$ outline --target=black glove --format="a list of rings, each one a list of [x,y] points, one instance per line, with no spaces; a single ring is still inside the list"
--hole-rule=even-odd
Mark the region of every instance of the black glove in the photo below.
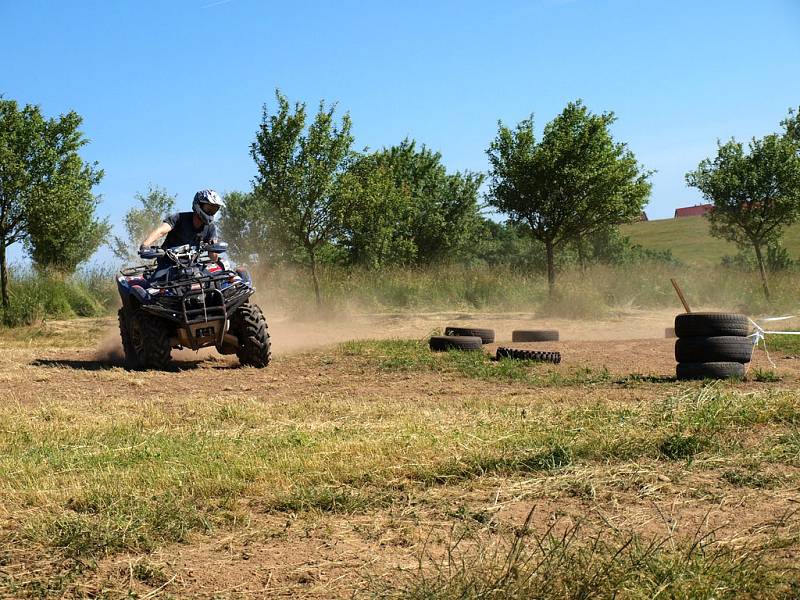
[[[149,246],[142,244],[139,248],[138,253],[141,258],[149,259],[154,258],[162,253],[160,247],[156,246]]]

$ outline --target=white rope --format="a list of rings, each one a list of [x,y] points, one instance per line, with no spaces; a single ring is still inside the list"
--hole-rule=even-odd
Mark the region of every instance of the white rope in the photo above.
[[[767,357],[773,368],[777,367],[771,358],[767,347],[766,340],[766,335],[800,335],[800,331],[775,331],[763,329],[755,320],[747,318],[756,331],[748,337],[753,338],[753,352],[760,342],[762,343]],[[759,321],[764,322],[772,322],[788,320],[796,318],[798,316],[790,315],[791,316],[773,317],[768,317],[760,318]]]
[[[769,322],[776,321],[787,320],[797,318],[797,316],[793,315],[789,315],[791,316],[773,317],[768,317],[760,318],[759,321]]]

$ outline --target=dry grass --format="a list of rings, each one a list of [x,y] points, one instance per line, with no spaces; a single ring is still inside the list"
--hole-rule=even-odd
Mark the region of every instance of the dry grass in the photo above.
[[[171,373],[129,372],[93,358],[89,341],[79,345],[75,327],[33,338],[30,345],[4,338],[0,432],[0,596],[143,596],[259,597],[270,593],[346,597],[355,594],[417,598],[574,597],[608,596],[617,587],[626,596],[722,597],[743,589],[755,596],[789,597],[796,592],[800,466],[800,403],[795,372],[784,372],[779,389],[757,382],[703,385],[673,382],[644,363],[638,379],[601,371],[489,362],[479,355],[431,355],[417,342],[361,342],[278,359],[266,370],[239,369],[224,360],[185,361]]]

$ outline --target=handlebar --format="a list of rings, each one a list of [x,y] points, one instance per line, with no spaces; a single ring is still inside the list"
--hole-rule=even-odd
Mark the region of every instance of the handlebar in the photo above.
[[[139,256],[144,259],[151,259],[163,257],[166,253],[165,250],[159,247],[149,247],[141,246],[138,252]]]
[[[228,244],[224,242],[218,242],[216,243],[205,243],[198,246],[186,245],[178,246],[165,249],[157,246],[140,246],[138,254],[142,259],[155,259],[167,256],[177,261],[178,255],[185,254],[191,254],[194,249],[194,256],[190,256],[190,260],[195,261],[202,252],[209,252],[219,254],[226,252],[228,248]]]

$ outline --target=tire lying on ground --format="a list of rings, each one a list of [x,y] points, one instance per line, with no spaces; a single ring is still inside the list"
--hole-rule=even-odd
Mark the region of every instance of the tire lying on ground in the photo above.
[[[678,338],[689,337],[736,336],[742,337],[748,335],[750,327],[749,321],[745,315],[734,313],[700,313],[688,313],[680,314],[675,317],[675,333]]]
[[[444,332],[445,336],[460,336],[477,337],[481,338],[483,344],[489,344],[494,342],[495,338],[495,332],[493,329],[481,328],[475,328],[451,326],[447,326]]]
[[[512,342],[528,342],[551,341],[559,341],[559,332],[556,330],[514,330],[512,333]]]
[[[447,335],[443,336],[432,336],[429,341],[429,346],[432,351],[446,351],[450,349],[467,350],[481,350],[483,343],[481,338],[476,336],[456,336]]]
[[[526,360],[542,362],[549,362],[554,364],[558,364],[562,361],[560,352],[540,351],[503,347],[498,347],[496,353],[496,359],[507,358],[511,358],[519,360]]]
[[[682,380],[687,380],[711,378],[714,379],[743,378],[745,374],[745,369],[743,364],[736,362],[686,362],[677,364],[676,373],[677,379]]]
[[[723,363],[727,362],[744,363],[750,363],[753,351],[753,344],[751,339],[747,337],[729,336],[714,336],[712,337],[687,337],[679,338],[675,344],[675,360],[680,363]]]

